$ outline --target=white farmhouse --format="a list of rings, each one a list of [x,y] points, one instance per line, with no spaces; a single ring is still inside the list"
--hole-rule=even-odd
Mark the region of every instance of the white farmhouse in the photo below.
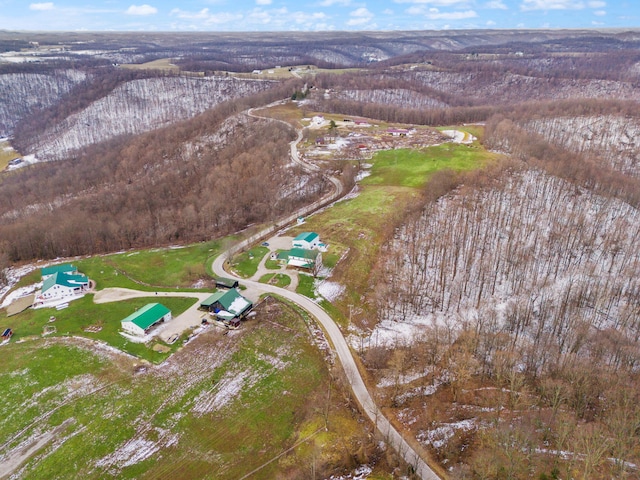
[[[66,301],[78,298],[86,293],[89,289],[89,280],[85,275],[77,274],[70,274],[61,271],[48,276],[44,279],[41,291],[36,296],[34,300],[34,306],[40,304],[49,303],[53,304],[60,301]]]

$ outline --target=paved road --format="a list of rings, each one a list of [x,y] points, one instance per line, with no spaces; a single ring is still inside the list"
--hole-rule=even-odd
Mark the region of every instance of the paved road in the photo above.
[[[265,293],[277,294],[297,304],[311,314],[323,327],[334,347],[335,352],[342,366],[355,397],[365,413],[374,424],[388,444],[398,452],[408,464],[412,466],[419,477],[424,480],[440,480],[439,476],[430,468],[392,425],[378,408],[370,394],[358,369],[349,347],[340,329],[326,312],[310,299],[294,292],[274,286],[242,279],[243,285],[247,286],[246,294],[251,298],[256,298]],[[286,218],[232,247],[226,252],[213,259],[212,270],[216,276],[229,276],[224,267],[226,260],[237,252],[250,246],[298,218],[313,212],[342,196],[343,192],[343,185],[336,177],[326,177],[334,184],[334,192],[322,199]],[[299,158],[297,145],[302,138],[302,131],[299,129],[296,141],[291,142],[291,157],[294,163],[299,164],[308,171],[318,171],[318,166],[308,164]],[[272,119],[267,117],[260,117],[250,110],[249,115],[254,117]]]
[[[384,416],[377,406],[369,393],[359,372],[349,347],[339,328],[327,313],[309,298],[281,288],[248,280],[242,280],[243,285],[247,286],[253,297],[259,296],[265,293],[274,293],[291,301],[303,308],[319,321],[325,330],[333,346],[355,396],[365,413],[376,426],[386,440],[408,463],[414,467],[417,475],[424,480],[435,480],[440,479],[419,456]],[[212,268],[215,274],[221,276],[230,275],[224,269],[225,255],[220,255],[213,261]]]

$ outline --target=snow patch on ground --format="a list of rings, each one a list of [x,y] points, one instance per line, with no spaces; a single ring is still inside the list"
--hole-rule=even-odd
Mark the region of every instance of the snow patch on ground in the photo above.
[[[42,282],[23,287],[18,288],[6,295],[0,306],[0,308],[5,308],[18,299],[28,295],[36,291],[42,287]]]
[[[475,137],[465,132],[457,130],[443,130],[442,133],[452,138],[453,143],[468,144],[472,143],[473,141],[477,140]]]
[[[203,415],[209,413],[219,410],[236,398],[243,389],[249,388],[254,385],[261,379],[261,375],[255,372],[249,370],[238,372],[227,372],[224,377],[217,382],[210,390],[206,390],[202,392],[195,398],[192,410],[195,414]]]
[[[418,441],[425,445],[429,445],[436,449],[439,449],[445,446],[449,440],[453,437],[458,430],[469,431],[477,429],[477,426],[473,418],[451,423],[443,423],[438,427],[434,429],[420,431],[416,437]]]
[[[357,467],[354,472],[346,475],[334,475],[330,476],[328,480],[366,480],[372,472],[374,470],[368,465],[362,465]]]
[[[344,292],[346,288],[345,286],[335,282],[324,280],[317,285],[316,289],[317,293],[326,299],[327,301],[332,302],[338,299]]]

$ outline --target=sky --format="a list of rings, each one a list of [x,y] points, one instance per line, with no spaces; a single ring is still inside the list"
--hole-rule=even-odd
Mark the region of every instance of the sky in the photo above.
[[[317,31],[477,29],[605,28],[640,27],[640,0],[392,0],[386,1],[364,0],[314,0],[307,2],[292,0],[144,0],[137,2],[114,0],[62,0],[29,2],[29,0],[0,0],[0,29],[8,30],[125,31]]]

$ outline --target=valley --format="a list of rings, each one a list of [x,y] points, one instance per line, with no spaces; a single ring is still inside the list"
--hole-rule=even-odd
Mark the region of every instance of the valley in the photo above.
[[[0,478],[173,478],[458,478],[637,478],[640,451],[638,393],[640,186],[638,181],[636,40],[630,35],[609,32],[610,45],[589,37],[549,32],[530,38],[483,33],[484,44],[424,50],[431,37],[402,36],[402,53],[387,48],[373,64],[348,56],[332,42],[314,50],[314,67],[305,68],[312,37],[287,41],[305,57],[269,57],[243,48],[193,55],[166,38],[136,51],[108,45],[124,36],[100,37],[105,50],[73,53],[84,60],[66,66],[68,51],[43,65],[0,65],[0,86],[27,83],[25,75],[41,75],[31,86],[46,100],[35,107],[23,89],[2,105],[11,120],[1,125],[14,149],[37,160],[0,176],[0,249],[4,284],[0,327],[11,328],[13,335],[1,348],[1,398],[9,413],[0,424]],[[8,299],[38,288],[42,266],[70,262],[96,284],[94,290],[60,310],[30,308],[10,316]],[[137,343],[122,335],[120,320],[154,300],[164,302],[176,320],[188,309],[201,316],[170,342],[158,334]],[[213,292],[223,292],[220,277],[239,281],[238,293],[251,301],[254,309],[233,328],[194,307]],[[319,265],[293,264],[292,239],[318,233],[324,249],[309,248]],[[149,297],[98,304],[100,296],[124,287]],[[389,40],[381,33],[360,41],[364,57]]]

